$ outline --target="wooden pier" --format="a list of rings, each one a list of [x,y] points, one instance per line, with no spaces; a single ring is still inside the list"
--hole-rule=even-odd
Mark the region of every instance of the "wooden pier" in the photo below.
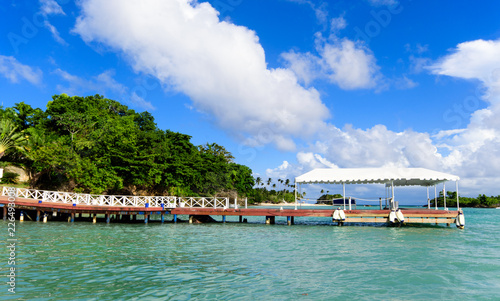
[[[31,213],[30,220],[44,222],[51,219],[66,220],[73,223],[79,216],[81,220],[90,220],[97,223],[97,215],[104,215],[105,222],[118,221],[130,222],[137,221],[137,216],[142,216],[141,222],[148,223],[152,214],[161,216],[161,222],[165,221],[163,216],[171,214],[173,217],[172,221],[177,222],[177,216],[189,216],[189,222],[196,222],[208,216],[221,216],[224,223],[227,216],[239,216],[239,222],[245,221],[244,217],[254,217],[263,216],[266,224],[275,224],[275,217],[287,217],[287,225],[294,225],[296,217],[319,217],[330,218],[333,225],[343,225],[347,223],[381,223],[402,225],[403,224],[454,224],[461,212],[457,211],[426,209],[402,209],[401,211],[404,221],[391,219],[391,213],[395,210],[342,210],[345,219],[339,220],[333,220],[335,209],[294,209],[272,208],[238,208],[237,203],[230,209],[229,200],[214,200],[200,198],[190,203],[185,199],[178,198],[172,203],[172,197],[167,198],[168,206],[163,203],[151,207],[149,202],[133,205],[120,205],[90,204],[78,202],[82,197],[74,193],[71,197],[56,200],[47,193],[30,192],[12,188],[11,191],[15,191],[15,197],[7,195],[5,187],[0,200],[0,206],[3,207],[2,216],[4,220],[8,217],[8,207],[14,207],[17,214],[16,219],[21,219],[21,212]],[[46,195],[45,199],[41,198],[18,197],[17,195],[29,196]],[[204,207],[198,204],[207,204],[211,207]],[[87,218],[81,218],[83,214],[88,215]],[[125,199],[124,195],[115,198]]]

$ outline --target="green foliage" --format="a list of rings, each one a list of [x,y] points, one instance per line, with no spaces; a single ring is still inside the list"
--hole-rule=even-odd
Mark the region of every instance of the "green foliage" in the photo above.
[[[317,199],[321,201],[324,200],[329,200],[341,198],[344,197],[340,194],[324,194],[322,195]]]
[[[16,184],[18,180],[19,176],[17,173],[11,172],[5,172],[4,171],[3,176],[1,179],[1,183],[4,184]]]
[[[13,149],[21,150],[26,140],[26,138],[23,134],[18,128],[12,120],[7,117],[3,117],[0,121],[0,157],[1,159],[8,150]]]
[[[485,208],[496,207],[500,205],[500,196],[492,196],[488,197],[484,193],[476,198],[466,197],[459,196],[460,207],[480,207]],[[452,191],[446,191],[446,203],[447,207],[456,207],[457,203],[457,196],[456,192]],[[437,201],[438,207],[444,207],[444,201],[443,194],[441,191]],[[433,198],[431,200],[431,206],[435,206]]]
[[[117,102],[98,95],[83,97],[62,94],[53,96],[52,101],[48,102],[46,112],[23,103],[16,104],[13,108],[0,109],[0,118],[10,120],[16,133],[23,133],[29,137],[16,157],[8,159],[24,166],[30,171],[31,187],[42,189],[57,189],[90,193],[143,194],[169,194],[187,196],[199,195],[210,196],[221,192],[234,191],[243,196],[251,193],[254,182],[251,169],[233,162],[234,157],[225,148],[214,143],[196,147],[190,142],[191,136],[157,128],[152,115],[147,112],[138,113]]]
[[[285,202],[290,203],[295,202],[295,197],[294,186],[289,184],[292,182],[288,179],[284,180],[278,179],[278,190],[275,189],[277,185],[272,183],[272,179],[270,178],[264,183],[261,178],[257,177],[254,182],[251,183],[258,186],[249,191],[248,196],[248,201],[250,204],[267,203],[272,203],[277,204]],[[268,185],[268,188],[273,187],[270,190],[260,186]],[[299,200],[302,197],[298,195]],[[248,182],[247,185],[251,185]]]

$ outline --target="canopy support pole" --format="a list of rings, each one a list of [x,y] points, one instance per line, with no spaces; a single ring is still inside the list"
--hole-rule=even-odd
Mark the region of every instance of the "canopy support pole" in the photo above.
[[[427,186],[427,201],[428,209],[430,209],[430,205],[429,192],[429,186]]]
[[[395,182],[391,181],[391,187],[392,199],[391,203],[392,203],[391,209],[395,209],[395,204],[394,189],[394,183]]]
[[[343,208],[345,211],[346,207],[346,203],[345,190],[345,182],[342,183],[343,187]]]
[[[447,210],[446,203],[446,191],[445,184],[443,181],[443,199],[444,205],[443,203],[444,207],[444,210]]]
[[[435,204],[435,210],[439,209],[438,208],[437,203],[437,187],[438,186],[434,185],[435,191],[434,190],[435,194],[434,200]]]
[[[295,200],[295,210],[297,210],[297,184],[295,180],[294,182],[295,186],[294,190]]]
[[[454,181],[456,182],[456,190],[457,206],[457,211],[460,209],[459,204],[459,194],[458,185],[458,181]]]

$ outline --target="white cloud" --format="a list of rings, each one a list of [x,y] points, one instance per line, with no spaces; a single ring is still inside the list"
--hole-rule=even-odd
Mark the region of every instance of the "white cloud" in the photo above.
[[[67,43],[60,35],[58,31],[55,26],[54,26],[49,22],[47,17],[50,15],[66,15],[63,10],[61,6],[54,0],[40,0],[40,11],[42,15],[46,17],[44,21],[44,25],[51,33],[53,37],[56,41],[62,45],[67,45]]]
[[[369,50],[348,39],[343,39],[332,43],[325,43],[320,51],[323,66],[326,74],[332,83],[336,84],[343,89],[349,90],[363,88],[373,88],[376,84],[376,79],[379,68],[373,55]]]
[[[452,54],[446,56],[437,63],[428,68],[435,74],[444,75],[467,79],[477,79],[481,81],[490,88],[497,88],[500,83],[500,53],[500,40],[493,41],[477,40],[459,44]]]
[[[282,56],[287,62],[290,69],[294,71],[298,78],[303,82],[307,84],[318,78],[324,78],[346,90],[375,88],[381,76],[374,56],[369,49],[348,39],[338,39],[335,37],[327,41],[318,33],[316,41],[317,46],[318,56],[310,53],[298,53],[291,51],[282,54]]]
[[[331,19],[330,23],[330,27],[332,32],[335,33],[340,30],[345,29],[347,25],[347,23],[343,16],[339,16],[341,17],[333,18]]]
[[[264,51],[258,40],[257,34],[247,28],[219,20],[218,13],[210,4],[184,0],[152,0],[136,2],[83,0],[80,4],[82,11],[74,29],[87,43],[101,43],[124,53],[128,58],[136,71],[152,75],[165,84],[188,95],[197,109],[210,114],[219,126],[234,133],[243,133],[255,139],[250,139],[253,143],[263,143],[259,138],[263,130],[271,132],[268,136],[279,148],[289,150],[294,148],[293,136],[309,137],[324,126],[324,121],[329,115],[328,110],[321,101],[318,92],[314,89],[306,89],[298,84],[296,75],[288,69],[267,69]]]
[[[155,108],[152,104],[141,97],[134,91],[130,91],[127,87],[116,81],[113,77],[116,73],[112,70],[108,70],[90,79],[85,79],[71,74],[61,69],[57,69],[53,72],[69,83],[69,86],[58,85],[57,88],[60,93],[72,94],[85,93],[108,95],[108,94],[115,95],[120,98],[119,101],[124,101],[128,104],[149,111],[155,110]]]
[[[41,4],[40,11],[45,15],[65,15],[65,14],[61,6],[54,0],[40,0],[40,6]]]
[[[318,155],[328,161],[341,167],[381,167],[386,166],[421,167],[448,172],[459,175],[462,179],[463,194],[474,195],[479,193],[498,194],[498,185],[500,170],[500,113],[500,58],[494,53],[500,53],[500,40],[494,41],[478,40],[459,44],[450,54],[445,56],[431,66],[430,70],[435,74],[477,81],[483,85],[486,91],[482,98],[489,103],[488,108],[478,109],[472,113],[467,127],[441,131],[433,135],[408,130],[401,132],[390,131],[384,125],[377,125],[365,130],[354,128],[348,125],[341,129],[330,124],[319,136],[319,140],[311,149],[314,155]],[[299,172],[306,172],[318,166],[310,165],[306,159],[294,167]]]
[[[403,75],[403,77],[395,79],[394,82],[395,87],[398,89],[410,89],[414,88],[418,86],[418,83],[409,78],[405,75]]]
[[[283,161],[281,165],[276,168],[266,170],[266,176],[275,179],[293,179],[297,176],[312,169],[317,168],[337,168],[339,167],[322,156],[318,154],[311,152],[298,152],[296,156],[297,164],[292,164],[287,161]]]
[[[15,58],[11,56],[6,56],[0,55],[0,73],[6,78],[12,82],[17,84],[21,80],[25,80],[35,85],[41,84],[42,79],[42,71],[38,68],[33,68],[27,65],[22,64]]]

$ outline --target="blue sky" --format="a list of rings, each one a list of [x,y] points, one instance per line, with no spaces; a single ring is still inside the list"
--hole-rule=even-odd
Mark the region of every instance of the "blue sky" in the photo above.
[[[0,100],[5,108],[23,100],[34,107],[44,107],[54,94],[85,95],[100,94],[123,103],[137,111],[147,110],[154,115],[159,127],[192,135],[195,145],[213,141],[224,146],[236,156],[236,161],[252,168],[257,177],[292,178],[317,167],[423,167],[459,175],[464,195],[499,194],[500,148],[498,113],[500,109],[500,4],[496,1],[482,1],[480,5],[471,1],[377,0],[347,1],[269,0],[214,0],[209,2],[180,0],[111,1],[77,0],[7,1],[0,7]],[[367,190],[353,191],[362,196],[371,196]]]

